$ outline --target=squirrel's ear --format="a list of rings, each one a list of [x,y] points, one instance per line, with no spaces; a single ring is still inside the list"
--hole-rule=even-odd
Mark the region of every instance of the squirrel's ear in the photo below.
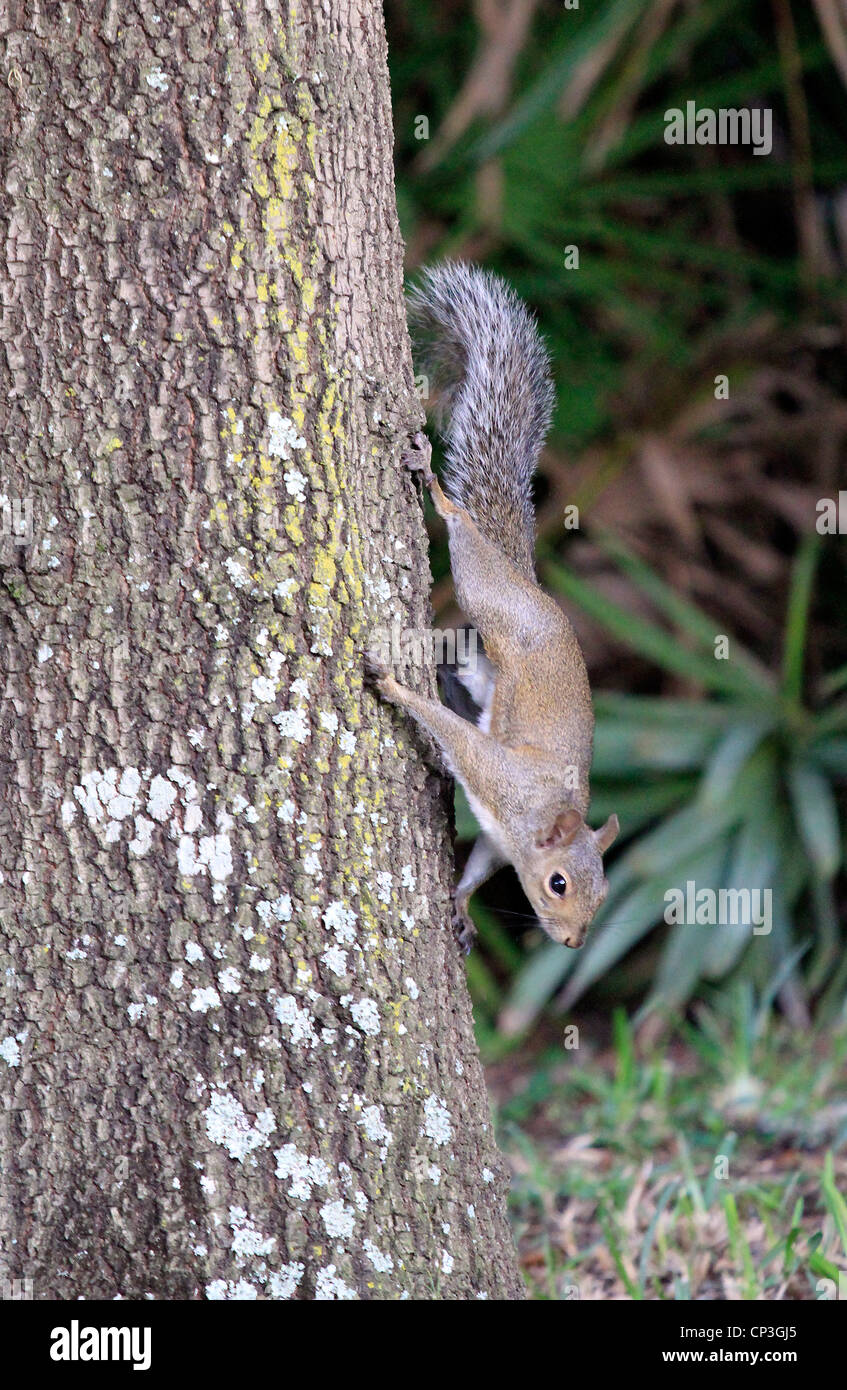
[[[569,808],[558,814],[552,826],[548,831],[540,833],[536,839],[536,847],[541,848],[548,848],[565,846],[573,840],[577,832],[584,823],[583,819],[575,809]]]
[[[618,818],[616,814],[612,814],[608,819],[604,825],[594,832],[596,843],[601,853],[605,852],[615,840],[619,832],[620,827]]]

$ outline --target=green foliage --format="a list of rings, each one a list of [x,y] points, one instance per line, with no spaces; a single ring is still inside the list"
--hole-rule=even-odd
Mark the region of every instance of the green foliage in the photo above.
[[[663,396],[695,368],[710,344],[728,339],[767,312],[788,323],[813,292],[818,306],[843,300],[845,276],[821,277],[799,257],[790,227],[793,189],[804,179],[825,199],[847,183],[847,154],[842,137],[843,92],[811,7],[793,7],[797,33],[784,36],[782,53],[771,6],[761,0],[705,0],[692,7],[676,6],[665,25],[654,29],[648,0],[598,0],[574,10],[543,6],[516,64],[512,99],[497,117],[480,100],[478,116],[450,143],[440,132],[473,65],[475,39],[470,7],[430,2],[415,5],[413,17],[389,11],[390,55],[398,147],[398,193],[403,235],[430,260],[445,255],[479,255],[479,241],[490,248],[488,259],[539,309],[560,381],[558,435],[576,447],[610,427],[609,404],[629,354],[654,363]],[[778,148],[765,157],[666,145],[664,114],[691,99],[711,108],[759,103],[774,110]],[[811,142],[809,157],[798,151],[789,72],[797,66]],[[480,196],[478,172],[494,160],[499,181],[496,199]],[[432,123],[429,142],[415,139],[415,119],[422,113]],[[565,267],[565,247],[579,245],[579,271]],[[758,225],[749,236],[752,203]]]

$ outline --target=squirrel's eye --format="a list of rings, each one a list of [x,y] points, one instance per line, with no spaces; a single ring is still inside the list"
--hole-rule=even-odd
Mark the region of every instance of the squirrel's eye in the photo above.
[[[552,893],[561,897],[565,896],[568,889],[568,882],[564,875],[557,872],[552,874],[549,880],[549,887]]]

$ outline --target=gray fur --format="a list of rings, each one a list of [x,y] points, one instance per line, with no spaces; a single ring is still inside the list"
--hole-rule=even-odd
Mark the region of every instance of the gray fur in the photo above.
[[[532,314],[507,285],[493,273],[463,263],[447,262],[428,270],[409,298],[409,320],[420,366],[436,392],[446,456],[445,491],[468,512],[486,536],[504,550],[524,575],[534,579],[535,520],[530,484],[551,419],[554,397],[548,355]]]

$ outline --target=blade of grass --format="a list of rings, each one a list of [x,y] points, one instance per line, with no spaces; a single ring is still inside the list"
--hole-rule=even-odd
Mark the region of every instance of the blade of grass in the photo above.
[[[821,547],[821,538],[816,531],[803,536],[794,562],[788,606],[784,642],[782,673],[782,688],[784,696],[792,705],[799,705],[802,696],[806,639],[815,575]]]
[[[822,1180],[822,1190],[827,1207],[834,1220],[841,1241],[845,1256],[847,1256],[847,1203],[836,1185],[834,1170],[834,1161],[831,1149],[826,1155]]]

